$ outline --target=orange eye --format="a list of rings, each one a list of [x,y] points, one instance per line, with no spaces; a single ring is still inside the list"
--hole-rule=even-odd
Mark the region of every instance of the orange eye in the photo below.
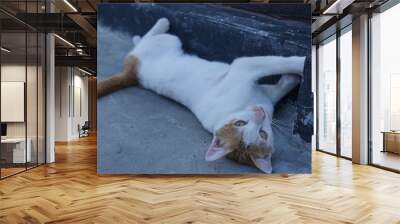
[[[267,139],[268,135],[264,130],[260,129],[259,132],[260,137],[264,139]]]
[[[238,127],[244,126],[248,123],[247,122],[242,120],[239,120],[235,122],[234,125]]]

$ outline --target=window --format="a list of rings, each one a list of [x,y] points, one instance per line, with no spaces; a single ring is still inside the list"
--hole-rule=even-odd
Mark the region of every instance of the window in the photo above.
[[[400,94],[400,64],[398,59],[398,55],[400,51],[400,33],[397,27],[400,20],[400,5],[398,4],[383,12],[374,14],[371,20],[371,72],[370,85],[371,91],[370,96],[370,136],[372,143],[370,157],[372,164],[396,170],[400,170],[400,102],[399,98]]]
[[[0,66],[0,84],[1,94],[0,101],[1,133],[2,137],[0,147],[0,178],[4,178],[37,166],[45,162],[45,62],[46,55],[45,50],[45,34],[29,26],[7,14],[0,12],[0,25],[0,45],[1,49]],[[44,1],[21,2],[21,1],[17,3],[21,11],[20,17],[24,12],[33,13],[40,13],[43,9],[39,6],[44,5]],[[1,1],[0,6],[15,5],[15,2],[5,2]]]
[[[318,52],[318,100],[318,143],[317,148],[320,150],[332,153],[336,153],[336,94],[336,79],[337,75],[336,70],[336,41],[335,36],[326,42],[319,45]]]
[[[340,38],[340,155],[345,157],[352,158],[352,37],[351,26],[342,31]]]

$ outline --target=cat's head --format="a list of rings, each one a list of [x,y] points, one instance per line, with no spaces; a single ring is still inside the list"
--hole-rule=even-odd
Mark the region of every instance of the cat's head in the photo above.
[[[212,142],[207,152],[205,157],[207,161],[214,161],[226,155],[229,158],[241,163],[255,166],[266,173],[271,173],[272,169],[271,158],[273,150],[273,135],[271,125],[272,119],[271,115],[261,106],[254,106],[245,110],[232,114],[226,121],[219,125],[214,134]]]

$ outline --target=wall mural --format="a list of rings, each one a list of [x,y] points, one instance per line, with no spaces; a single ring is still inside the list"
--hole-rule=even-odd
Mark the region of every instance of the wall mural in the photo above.
[[[311,90],[311,13],[308,5],[297,4],[132,4],[100,4],[98,13],[98,174],[226,174],[249,173],[311,173],[311,139],[313,123],[313,102]]]

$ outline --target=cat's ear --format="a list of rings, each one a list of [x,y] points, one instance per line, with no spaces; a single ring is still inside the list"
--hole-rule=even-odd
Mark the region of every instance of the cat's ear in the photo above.
[[[255,166],[265,173],[269,173],[268,174],[272,173],[272,169],[271,156],[273,154],[270,154],[264,157],[257,157],[252,155],[250,156]]]
[[[207,161],[213,161],[221,158],[227,154],[231,152],[232,151],[228,150],[221,146],[220,141],[220,139],[216,136],[214,136],[212,142],[209,147],[206,154],[205,159]]]

